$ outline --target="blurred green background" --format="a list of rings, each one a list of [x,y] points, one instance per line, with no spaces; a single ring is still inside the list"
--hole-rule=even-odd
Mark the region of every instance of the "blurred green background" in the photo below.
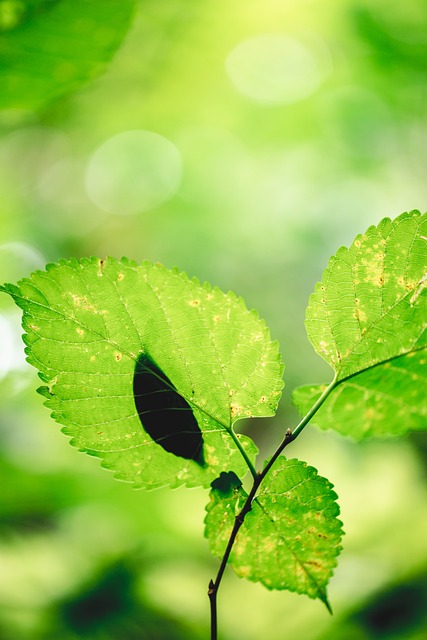
[[[34,25],[56,4],[50,0],[24,3],[0,0],[0,79],[14,73],[13,47],[15,35],[28,53],[34,81],[24,78],[21,104],[5,81],[0,86],[0,238],[0,282],[13,281],[61,257],[94,255],[156,260],[238,293],[266,319],[286,361],[284,396],[276,418],[238,424],[254,438],[264,456],[272,452],[297,417],[288,397],[295,385],[330,380],[329,368],[315,355],[305,335],[303,321],[308,297],[332,253],[382,218],[414,208],[424,210],[427,197],[427,14],[424,0],[399,3],[346,0],[208,0],[204,2],[143,0],[136,4],[126,36],[103,74],[96,76],[98,65],[72,83],[63,68],[44,84],[37,49],[51,44],[56,34],[48,31],[39,43]],[[202,535],[207,492],[200,490],[138,492],[116,481],[96,461],[70,448],[35,392],[39,380],[24,358],[19,313],[5,295],[0,298],[0,640],[173,640],[209,637],[207,585],[218,567]],[[238,580],[229,569],[219,596],[221,640],[355,640],[390,639],[421,640],[427,638],[427,442],[425,436],[357,445],[336,435],[309,428],[288,450],[288,456],[305,460],[333,482],[339,496],[346,533],[341,561],[329,588],[335,615],[330,617],[320,602]],[[83,45],[70,52],[84,62],[100,42],[113,2],[56,2],[78,13]],[[83,36],[86,13],[100,17],[89,38]],[[127,25],[110,17],[110,38]],[[21,8],[27,11],[25,29],[19,25]]]

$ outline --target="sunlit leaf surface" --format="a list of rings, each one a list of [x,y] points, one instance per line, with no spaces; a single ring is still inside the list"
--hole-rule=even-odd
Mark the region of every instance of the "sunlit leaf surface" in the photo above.
[[[425,402],[426,383],[427,341],[426,325],[427,313],[426,278],[427,268],[427,215],[414,211],[401,215],[393,221],[385,219],[376,227],[370,227],[365,234],[357,237],[350,249],[342,248],[332,257],[328,266],[310,299],[306,323],[308,335],[317,352],[332,366],[336,374],[336,387],[316,415],[315,422],[323,428],[334,428],[345,434],[358,438],[377,435],[399,435],[411,429],[427,428],[427,410]],[[293,400],[302,413],[306,413],[325,387],[318,385],[295,389]]]
[[[140,487],[209,485],[222,471],[232,469],[239,474],[245,474],[247,465],[233,438],[232,425],[240,417],[274,415],[281,391],[283,366],[276,342],[272,342],[265,324],[234,295],[190,279],[185,274],[150,263],[136,264],[125,260],[94,259],[59,261],[16,285],[8,285],[4,288],[24,311],[23,324],[29,362],[38,368],[45,385],[40,389],[54,418],[62,424],[73,445],[103,459],[103,465],[114,470],[117,477]],[[203,450],[195,446],[194,453],[177,445],[176,431],[185,436],[202,434]],[[134,398],[134,380],[143,371],[147,375],[145,404]],[[250,459],[254,459],[255,447],[247,437],[236,436]],[[177,421],[179,411],[190,412],[197,424]],[[152,403],[155,390],[162,396],[164,405]],[[145,392],[139,384],[135,386],[138,396]],[[185,402],[177,405],[176,394]],[[152,385],[153,375],[160,385]]]
[[[298,460],[280,457],[261,485],[259,493],[238,534],[229,560],[237,574],[250,580],[261,582],[270,589],[286,589],[321,599],[328,606],[326,586],[336,565],[336,559],[341,549],[340,543],[342,534],[341,523],[337,518],[339,511],[332,485],[313,468]],[[247,495],[233,474],[223,474],[219,480],[214,482],[207,510],[205,534],[208,538],[212,553],[219,556],[223,554],[237,515],[245,502]]]
[[[53,99],[75,90],[87,81],[102,72],[127,32],[134,9],[134,0],[122,0],[118,3],[113,0],[100,1],[75,0],[71,3],[64,0],[41,0],[37,2],[0,2],[0,108],[5,109],[17,108],[38,109]]]

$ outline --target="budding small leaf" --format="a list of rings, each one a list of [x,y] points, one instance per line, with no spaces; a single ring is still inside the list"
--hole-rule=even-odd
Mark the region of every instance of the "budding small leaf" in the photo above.
[[[326,586],[337,563],[336,559],[341,549],[342,524],[338,518],[339,509],[331,483],[319,475],[315,469],[296,459],[288,460],[281,455],[261,484],[258,494],[238,533],[229,560],[238,576],[254,581],[261,582],[269,589],[285,589],[321,599],[329,609],[326,591]],[[247,495],[243,488],[228,474],[222,474],[223,477],[213,483],[205,521],[205,533],[213,554],[222,557],[236,518],[245,503]]]

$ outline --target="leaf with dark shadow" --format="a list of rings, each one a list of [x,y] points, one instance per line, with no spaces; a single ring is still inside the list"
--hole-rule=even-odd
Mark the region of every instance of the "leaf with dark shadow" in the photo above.
[[[136,407],[143,427],[153,440],[169,452],[181,457],[196,461],[200,466],[205,466],[202,434],[191,407],[187,402],[177,391],[166,375],[160,370],[152,359],[147,353],[142,353],[137,362],[133,382],[133,390]]]

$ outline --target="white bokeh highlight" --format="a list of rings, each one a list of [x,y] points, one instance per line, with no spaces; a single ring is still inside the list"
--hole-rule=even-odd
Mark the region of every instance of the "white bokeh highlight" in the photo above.
[[[20,323],[21,314],[14,312],[6,312],[0,314],[0,381],[12,372],[23,372],[29,368],[26,362],[24,350],[24,345],[21,338],[22,330]],[[21,386],[27,383],[24,377],[21,381]]]
[[[252,101],[267,105],[290,104],[303,100],[315,92],[319,87],[329,71],[328,66],[325,62],[325,51],[321,51],[319,46],[311,46],[297,39],[284,34],[261,34],[243,41],[236,46],[227,57],[225,65],[228,76],[237,90]]]
[[[173,196],[179,188],[182,175],[182,162],[180,152],[172,142],[160,135],[150,131],[134,130],[115,135],[98,147],[90,159],[86,171],[86,188],[88,196],[102,210],[117,215],[131,215],[152,209]]]

